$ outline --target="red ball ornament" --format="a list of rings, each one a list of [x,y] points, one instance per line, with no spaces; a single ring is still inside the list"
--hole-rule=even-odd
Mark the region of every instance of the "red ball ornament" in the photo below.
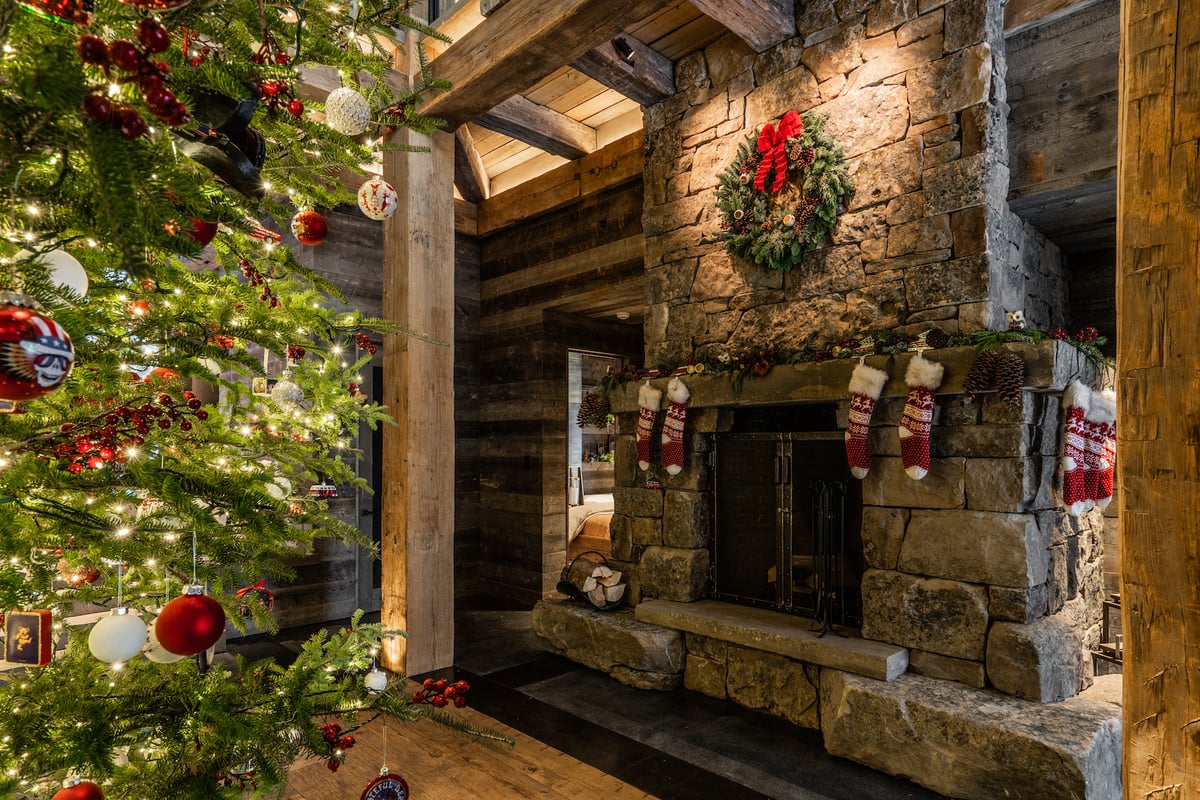
[[[218,222],[207,222],[192,218],[191,221],[191,229],[186,231],[185,234],[203,248],[211,243],[215,237],[218,231]]]
[[[51,800],[103,800],[104,796],[100,787],[96,784],[90,781],[81,781],[70,786],[65,787],[57,792]]]
[[[291,222],[291,229],[293,234],[299,242],[306,245],[315,246],[320,244],[326,239],[328,231],[327,224],[323,217],[317,212],[307,208],[296,213]]]
[[[157,53],[166,51],[170,45],[170,34],[158,21],[146,16],[138,23],[137,38],[148,53]]]
[[[225,629],[226,615],[220,604],[214,599],[203,594],[203,586],[188,586],[185,594],[167,603],[155,621],[154,633],[164,650],[179,656],[193,656],[206,650],[219,640]]]
[[[57,322],[40,312],[35,302],[26,296],[12,293],[2,293],[0,297],[0,399],[15,401],[28,400],[44,396],[58,389],[70,372],[74,361],[74,348],[67,333]]]

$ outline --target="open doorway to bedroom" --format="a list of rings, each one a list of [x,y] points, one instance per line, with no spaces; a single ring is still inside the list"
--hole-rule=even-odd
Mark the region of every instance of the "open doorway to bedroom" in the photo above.
[[[571,349],[567,352],[568,364],[568,473],[566,477],[567,507],[567,546],[568,562],[584,552],[593,551],[607,558],[611,555],[610,525],[613,509],[615,422],[607,407],[602,390],[606,375],[620,369],[623,359],[618,355]]]

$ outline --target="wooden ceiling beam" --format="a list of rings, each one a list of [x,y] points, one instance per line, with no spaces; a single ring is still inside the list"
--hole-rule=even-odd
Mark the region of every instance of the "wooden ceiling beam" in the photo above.
[[[554,155],[573,160],[580,158],[597,149],[596,130],[563,114],[533,102],[520,95],[514,95],[488,111],[477,116],[473,121],[480,126],[508,136]]]
[[[667,99],[675,93],[674,78],[674,62],[628,34],[623,34],[589,51],[573,62],[572,66],[580,72],[642,105],[652,105]],[[629,50],[627,55],[618,54],[616,43],[619,39]]]
[[[490,181],[480,156],[477,151],[468,126],[462,125],[455,131],[454,156],[454,181],[464,200],[473,203],[478,203],[490,197]]]
[[[626,27],[672,4],[675,0],[558,0],[552,4],[540,0],[510,0],[431,62],[433,76],[447,81],[454,87],[446,92],[431,92],[419,109],[420,113],[446,119],[453,128],[493,109],[498,99],[521,94],[564,65],[569,64],[597,46],[609,41]]]
[[[693,0],[693,5],[702,13],[719,22],[741,39],[755,51],[760,53],[796,35],[795,12],[795,0]]]

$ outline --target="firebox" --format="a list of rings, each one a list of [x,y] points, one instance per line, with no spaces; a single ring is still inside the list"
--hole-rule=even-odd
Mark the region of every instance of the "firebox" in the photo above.
[[[715,502],[713,550],[713,596],[717,599],[812,617],[824,631],[835,625],[860,626],[862,621],[861,577],[864,569],[861,533],[862,507],[861,483],[851,475],[846,462],[842,432],[835,430],[778,431],[745,429],[775,426],[768,421],[764,426],[754,417],[731,432],[716,435],[714,447]]]

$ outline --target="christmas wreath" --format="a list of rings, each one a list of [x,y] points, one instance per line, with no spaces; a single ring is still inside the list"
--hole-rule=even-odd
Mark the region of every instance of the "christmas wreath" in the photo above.
[[[724,241],[727,250],[757,265],[784,272],[792,270],[805,252],[818,246],[836,223],[839,201],[854,190],[841,150],[823,130],[825,117],[789,111],[775,127],[768,122],[757,135],[751,134],[739,149],[736,159],[721,176],[716,200],[723,219],[718,237]]]

